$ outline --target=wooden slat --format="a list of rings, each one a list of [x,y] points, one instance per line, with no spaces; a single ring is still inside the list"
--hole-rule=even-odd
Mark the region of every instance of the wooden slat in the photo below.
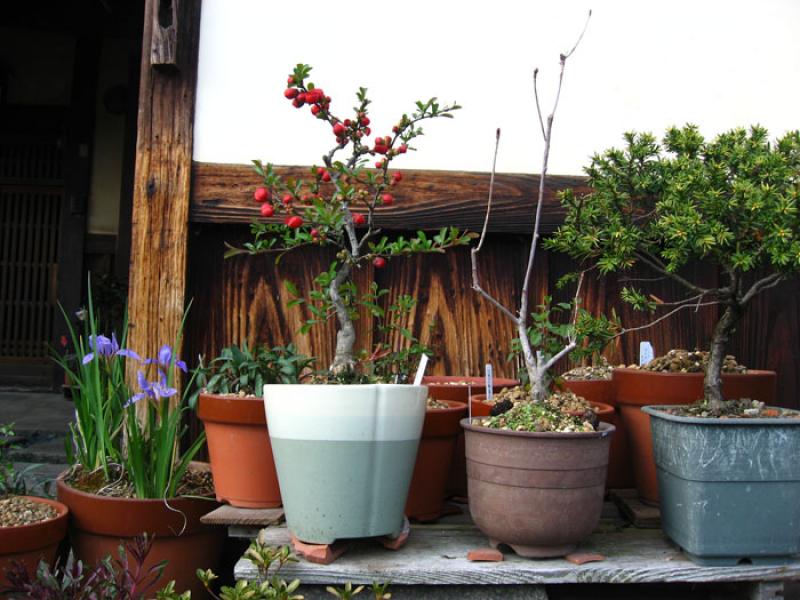
[[[489,180],[489,173],[445,171],[425,171],[405,170],[403,181],[396,189],[396,201],[392,206],[378,209],[378,223],[382,228],[400,230],[433,229],[452,225],[479,232],[484,222]],[[259,179],[250,166],[208,163],[194,163],[192,171],[192,197],[190,213],[191,221],[199,223],[248,223],[260,217],[257,204],[252,199],[253,190],[259,185]],[[490,231],[509,233],[529,233],[532,229],[535,203],[539,182],[539,176],[519,174],[501,174],[496,177],[494,199]],[[547,177],[545,202],[542,215],[544,231],[552,230],[561,220],[563,213],[556,197],[558,190],[573,188],[580,192],[588,191],[585,177],[553,175]],[[281,167],[276,171],[288,176],[305,176],[308,172],[307,167]]]
[[[146,0],[145,11],[139,101],[139,112],[133,204],[129,291],[130,345],[144,356],[152,356],[161,344],[171,343],[183,315],[185,296],[189,193],[201,1],[175,3],[179,10],[180,70],[170,73],[154,70],[150,65],[150,43],[153,36],[154,11],[158,8],[157,0]]]
[[[209,525],[242,526],[256,526],[265,527],[283,522],[284,517],[284,511],[282,508],[264,509],[253,509],[239,508],[228,505],[224,505],[205,515],[200,519],[202,523]]]
[[[665,538],[660,530],[627,528],[599,529],[581,545],[579,552],[595,552],[604,556],[606,560],[577,566],[563,559],[538,560],[521,558],[511,553],[505,554],[505,560],[497,563],[472,563],[465,558],[469,550],[486,547],[488,538],[474,527],[417,526],[412,528],[408,543],[404,548],[396,552],[385,550],[368,543],[353,544],[346,554],[330,565],[317,565],[302,560],[297,563],[286,563],[280,575],[288,580],[298,578],[305,584],[369,584],[375,581],[388,581],[396,585],[486,585],[604,583],[623,584],[646,583],[709,583],[763,581],[786,581],[800,578],[800,563],[772,566],[705,567],[692,563]],[[278,546],[288,544],[289,536],[287,527],[271,527],[262,531],[259,537],[265,543]],[[258,572],[249,561],[241,559],[235,567],[235,578],[255,579]]]

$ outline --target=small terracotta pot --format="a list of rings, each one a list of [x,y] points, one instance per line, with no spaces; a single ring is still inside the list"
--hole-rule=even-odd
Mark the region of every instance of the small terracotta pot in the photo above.
[[[248,508],[273,508],[281,506],[281,495],[266,421],[263,398],[230,395],[201,394],[199,398],[199,417],[204,421],[212,473],[217,500],[239,507]]]
[[[42,498],[25,496],[27,500],[51,506],[58,512],[56,517],[42,522],[19,526],[0,528],[0,590],[10,585],[5,574],[12,562],[18,562],[24,565],[30,574],[35,573],[40,560],[46,560],[52,567],[54,563],[59,545],[66,535],[69,511],[66,505],[56,501]]]
[[[447,404],[449,408],[427,408],[422,433],[404,514],[420,521],[430,521],[441,517],[447,482],[449,477],[457,439],[462,432],[459,421],[466,416],[468,406],[464,403],[448,400],[441,400]]]
[[[628,439],[638,494],[643,502],[654,505],[659,503],[658,487],[650,427],[650,417],[640,409],[646,405],[677,405],[690,404],[703,397],[703,373],[685,373],[653,372],[644,370],[619,368],[613,370],[613,377],[623,425],[628,434]],[[775,404],[777,373],[770,371],[751,370],[745,373],[723,373],[722,378],[724,395],[729,398],[751,398],[770,404]]]
[[[429,396],[438,400],[452,400],[465,403],[470,402],[470,397],[477,393],[485,393],[486,387],[485,377],[452,376],[427,376],[423,378],[422,384],[428,386]],[[464,433],[462,432],[457,439],[446,494],[450,496],[455,496],[465,498],[467,494],[467,484]],[[500,378],[494,378],[492,388],[495,393],[507,387],[513,387],[519,385],[519,380]]]
[[[632,488],[635,484],[627,434],[624,427],[616,401],[616,393],[613,380],[564,380],[563,384],[565,388],[593,403],[601,403],[609,405],[614,409],[612,414],[604,414],[602,420],[614,425],[616,429],[610,445],[607,485],[608,489]]]
[[[91,566],[107,556],[117,557],[120,545],[143,533],[155,535],[154,543],[145,563],[145,569],[167,560],[163,576],[156,585],[162,586],[175,579],[177,591],[191,590],[193,598],[206,598],[207,594],[196,576],[196,569],[217,569],[225,536],[224,528],[202,525],[199,518],[218,507],[217,502],[192,498],[174,498],[166,501],[157,499],[135,499],[104,497],[74,489],[65,483],[62,476],[57,479],[57,498],[70,508],[70,539],[76,558]]]
[[[541,558],[562,556],[571,552],[597,525],[602,511],[610,437],[614,430],[612,425],[602,423],[598,432],[552,433],[533,433],[491,429],[472,424],[466,419],[461,422],[466,432],[466,445],[469,486],[469,505],[475,524],[489,537],[491,546],[509,545],[519,556]]]

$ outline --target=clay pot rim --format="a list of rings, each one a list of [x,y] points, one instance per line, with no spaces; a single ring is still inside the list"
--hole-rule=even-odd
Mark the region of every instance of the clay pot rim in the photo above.
[[[198,397],[197,416],[204,422],[260,426],[266,426],[266,417],[264,409],[264,397],[252,396],[240,396],[232,394],[201,393]]]
[[[600,438],[609,436],[616,430],[615,426],[606,422],[600,422],[600,430],[592,432],[536,432],[516,431],[496,429],[474,425],[469,422],[469,417],[461,420],[461,425],[465,430],[478,433],[483,433],[535,439],[577,439],[584,438],[589,439]],[[474,419],[483,417],[473,417]]]
[[[615,408],[611,405],[607,403],[596,401],[587,401],[591,405],[596,408],[600,408],[602,412],[594,411],[599,415],[606,415],[615,412]],[[485,394],[478,394],[471,397],[472,402],[477,402],[482,403],[488,405],[486,401]]]
[[[640,409],[652,417],[679,423],[712,426],[723,426],[728,427],[743,426],[788,425],[800,427],[800,419],[791,418],[771,417],[738,418],[726,419],[714,417],[691,417],[671,414],[664,411],[678,407],[690,405],[683,404],[681,405],[650,405],[644,406]],[[774,408],[778,410],[787,411],[800,415],[800,410],[769,406],[765,408]]]
[[[438,375],[424,376],[422,385],[439,387],[443,386],[448,388],[453,387],[457,388],[470,387],[486,388],[486,377],[470,376]],[[519,380],[507,378],[493,378],[493,389],[505,387],[511,387],[519,385]]]
[[[467,409],[467,403],[451,400],[438,400],[436,401],[448,404],[448,408],[434,408],[426,407],[426,413],[442,414],[447,413],[453,413],[460,412]]]
[[[178,496],[164,499],[146,498],[129,498],[106,496],[84,491],[73,487],[66,482],[64,478],[68,472],[64,470],[56,479],[56,486],[68,493],[87,499],[105,501],[122,504],[125,503],[141,503],[147,505],[163,505],[166,500],[172,507],[176,504],[192,503],[201,501],[213,504],[218,502],[213,497],[187,496]]]
[[[26,495],[22,497],[35,502],[49,505],[56,509],[58,513],[55,517],[34,523],[5,527],[0,527],[0,552],[0,556],[4,556],[33,551],[45,548],[54,543],[58,542],[66,536],[70,513],[67,505],[56,500]]]
[[[46,524],[51,524],[59,520],[68,517],[69,509],[66,505],[56,500],[26,495],[11,495],[21,497],[27,500],[43,504],[49,505],[57,510],[57,516],[33,523],[22,525],[17,525],[0,527],[0,532],[6,532],[11,531],[18,532],[31,531]]]
[[[624,368],[614,368],[611,374],[619,373],[624,376],[634,377],[642,375],[656,377],[662,376],[671,377],[680,376],[695,379],[705,377],[705,372],[677,372],[651,371],[642,369]],[[755,369],[749,369],[743,373],[722,373],[722,378],[759,377],[771,377],[777,375],[776,371]]]

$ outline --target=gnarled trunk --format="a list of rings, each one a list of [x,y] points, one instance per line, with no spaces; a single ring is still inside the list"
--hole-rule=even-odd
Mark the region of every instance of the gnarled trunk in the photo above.
[[[355,361],[353,352],[356,336],[354,325],[340,292],[341,285],[346,282],[351,273],[351,266],[345,262],[338,271],[329,288],[329,296],[335,310],[339,327],[337,333],[335,355],[329,370],[335,375],[351,372],[355,369]]]
[[[727,306],[723,314],[715,327],[711,343],[709,359],[704,378],[704,398],[710,405],[712,414],[717,415],[721,412],[722,403],[725,399],[722,393],[722,380],[721,375],[727,348],[732,334],[743,312],[743,307],[735,301],[731,301]]]

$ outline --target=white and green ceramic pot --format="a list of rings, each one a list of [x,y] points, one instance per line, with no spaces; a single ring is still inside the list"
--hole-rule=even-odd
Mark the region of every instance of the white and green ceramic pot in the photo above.
[[[403,527],[405,505],[414,466],[426,409],[427,388],[423,386],[378,384],[374,385],[264,385],[264,398],[270,436],[288,527],[298,540],[310,543],[327,544],[336,540],[398,534]]]

